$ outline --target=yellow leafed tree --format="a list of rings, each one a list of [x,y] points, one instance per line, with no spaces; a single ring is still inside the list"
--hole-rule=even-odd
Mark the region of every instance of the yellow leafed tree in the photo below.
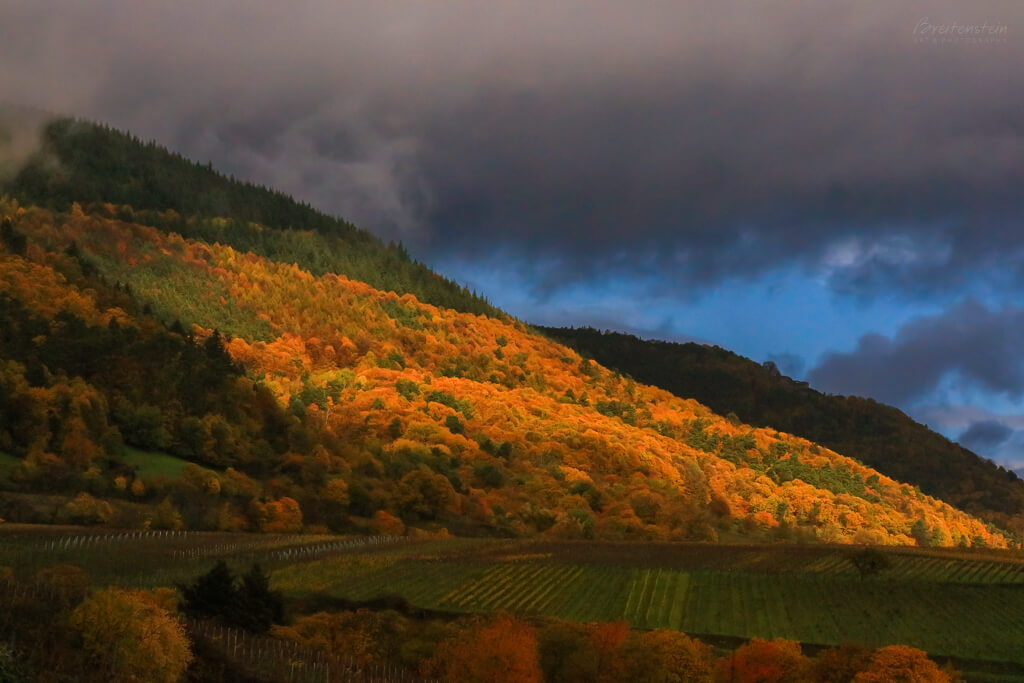
[[[94,658],[97,667],[108,681],[130,683],[173,683],[179,680],[193,658],[182,624],[161,607],[153,597],[141,592],[116,589],[106,589],[96,592],[73,611],[70,618],[71,627],[80,633],[85,650]]]

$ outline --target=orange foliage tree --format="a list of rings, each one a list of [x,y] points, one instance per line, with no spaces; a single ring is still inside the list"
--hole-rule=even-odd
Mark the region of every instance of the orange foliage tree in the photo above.
[[[265,505],[266,520],[263,524],[262,530],[269,533],[293,533],[301,530],[303,521],[301,508],[297,501],[289,497],[283,497]]]
[[[376,533],[389,536],[399,536],[403,534],[405,530],[405,526],[401,520],[383,510],[379,510],[374,514],[371,527]]]
[[[434,659],[434,667],[443,679],[457,683],[475,683],[481,681],[492,681],[496,683],[540,683],[543,679],[539,661],[537,636],[533,626],[505,614],[500,614],[492,620],[475,626],[441,645]]]
[[[630,628],[628,622],[621,620],[614,622],[593,624],[591,628],[591,640],[594,646],[599,674],[599,680],[604,681],[618,680],[621,676],[622,663],[621,658],[621,649],[629,634]]]
[[[767,640],[755,638],[737,649],[732,655],[718,660],[720,676],[725,680],[741,683],[795,683],[806,680],[809,663],[802,655],[799,643],[783,639]]]
[[[623,648],[623,676],[621,680],[646,681],[661,683],[711,683],[716,677],[711,647],[678,631],[666,630],[656,630],[631,635]]]
[[[895,645],[881,648],[874,653],[867,669],[857,674],[853,680],[858,683],[949,683],[951,679],[949,675],[939,669],[935,662],[931,661],[923,651],[903,645]]]

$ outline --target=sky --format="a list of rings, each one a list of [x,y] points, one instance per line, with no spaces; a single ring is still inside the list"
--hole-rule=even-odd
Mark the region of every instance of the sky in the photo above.
[[[407,247],[413,255],[529,322],[623,330],[646,337],[718,344],[759,361],[772,360],[786,373],[828,393],[867,395],[895,406],[981,454],[1024,473],[1024,237],[1024,4],[1018,2],[754,1],[459,0],[139,2],[135,0],[6,0],[0,6],[0,100],[101,120],[245,179],[275,187]]]

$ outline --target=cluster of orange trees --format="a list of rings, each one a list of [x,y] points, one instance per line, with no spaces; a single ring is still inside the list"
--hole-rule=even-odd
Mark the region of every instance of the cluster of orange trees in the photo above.
[[[23,480],[58,461],[76,472],[75,484],[96,493],[173,507],[158,523],[228,529],[296,530],[309,527],[343,529],[360,523],[399,533],[405,525],[522,534],[546,533],[568,538],[715,539],[722,533],[876,543],[1004,546],[1006,538],[968,515],[834,452],[795,437],[722,419],[697,403],[633,381],[586,359],[509,318],[467,314],[435,307],[329,273],[317,276],[296,266],[115,219],[119,208],[99,205],[58,215],[9,203],[0,209],[28,244],[0,252],[0,294],[18,301],[57,334],[60,325],[122,330],[145,336],[157,322],[203,351],[221,387],[211,395],[141,406],[78,376],[53,372],[34,382],[33,369],[11,360],[0,367],[8,395],[31,396],[43,411],[60,405],[61,421],[31,443],[0,444],[24,459]],[[174,453],[197,464],[184,481],[147,481],[117,467],[117,438],[130,445]]]

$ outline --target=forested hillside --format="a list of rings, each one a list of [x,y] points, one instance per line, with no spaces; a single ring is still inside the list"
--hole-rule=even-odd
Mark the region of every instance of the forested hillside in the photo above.
[[[129,213],[120,217],[131,219],[136,211],[146,215],[144,222],[203,239],[217,239],[269,257],[294,261],[317,273],[337,272],[385,291],[414,294],[423,301],[466,312],[496,315],[501,314],[483,298],[412,260],[400,245],[385,245],[380,239],[344,220],[327,215],[274,190],[238,181],[173,153],[152,142],[145,143],[125,133],[82,120],[57,119],[41,127],[41,141],[34,153],[6,182],[0,172],[0,195],[7,194],[24,203],[67,211],[73,203],[109,202]],[[0,107],[0,143],[4,137],[4,128],[29,128],[42,114],[21,111],[18,117]]]
[[[24,494],[50,492],[75,497],[52,512],[56,519],[179,527],[280,531],[367,528],[393,533],[408,527],[504,535],[548,534],[567,538],[772,538],[933,545],[1005,545],[1004,536],[940,501],[803,439],[721,418],[700,404],[627,379],[514,322],[437,307],[356,281],[125,220],[146,215],[112,204],[73,205],[64,213],[8,201],[0,205],[4,225],[0,267],[0,294],[13,321],[3,336],[4,369],[0,409],[23,425],[0,433],[0,447],[14,462],[7,480],[21,495],[9,499],[7,514],[44,515]],[[155,475],[126,458],[138,449],[159,458],[172,454],[190,462],[177,477]],[[181,370],[194,363],[197,375]]]
[[[861,397],[827,395],[779,374],[776,370],[720,348],[691,343],[684,344],[643,340],[631,335],[584,328],[541,328],[545,334],[606,366],[679,395],[694,398],[720,414],[734,413],[741,421],[758,426],[770,426],[807,438],[862,462],[896,479],[919,485],[923,491],[1017,532],[1024,533],[1024,482],[1017,475],[981,457],[911,419],[898,409]]]

